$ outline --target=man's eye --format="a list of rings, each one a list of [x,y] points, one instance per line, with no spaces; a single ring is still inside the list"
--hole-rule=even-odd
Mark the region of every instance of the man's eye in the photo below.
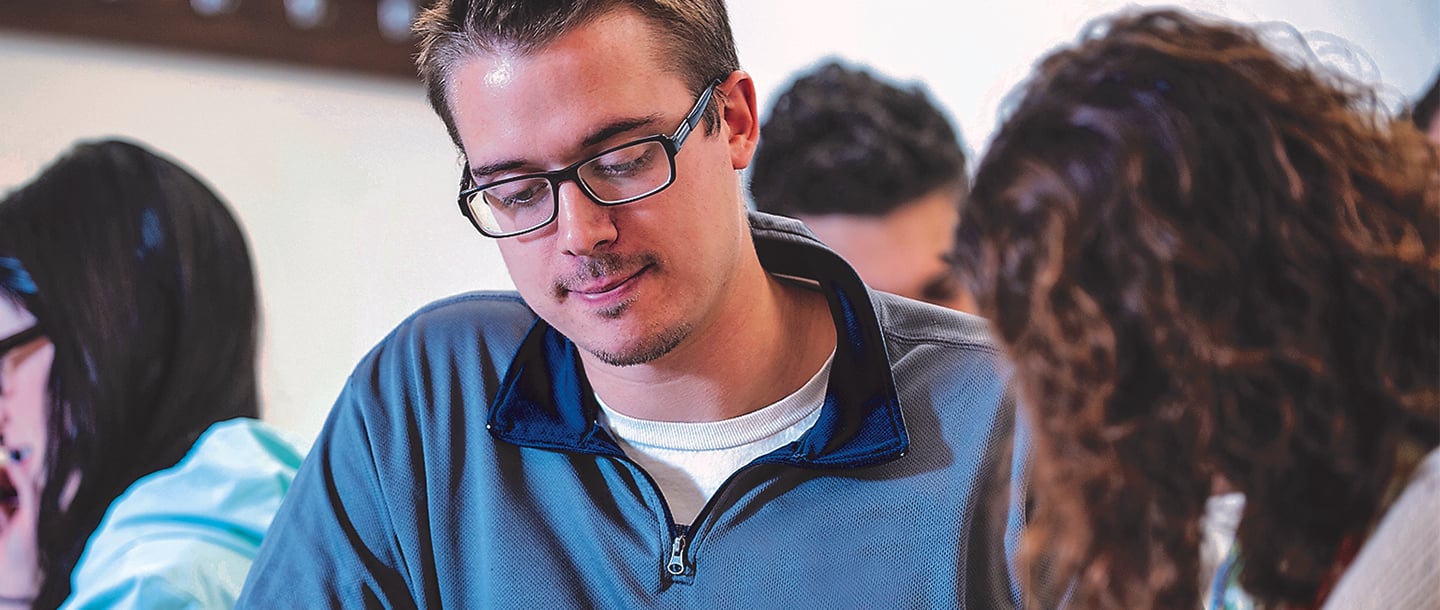
[[[643,171],[650,167],[653,162],[655,154],[653,147],[635,147],[635,150],[626,149],[598,159],[591,169],[595,176],[604,178],[623,177],[630,176]]]
[[[485,191],[487,203],[493,207],[504,208],[518,208],[529,207],[545,201],[549,191],[548,183],[539,181],[533,182],[526,182],[503,185]]]

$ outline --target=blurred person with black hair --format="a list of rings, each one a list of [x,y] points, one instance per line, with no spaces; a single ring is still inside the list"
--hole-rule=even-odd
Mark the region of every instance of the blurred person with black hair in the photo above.
[[[174,163],[130,142],[106,141],[78,145],[0,204],[0,449],[0,608],[151,608],[158,607],[225,608],[232,606],[261,539],[301,459],[296,444],[259,422],[257,375],[258,303],[245,234],[226,206],[203,182]]]

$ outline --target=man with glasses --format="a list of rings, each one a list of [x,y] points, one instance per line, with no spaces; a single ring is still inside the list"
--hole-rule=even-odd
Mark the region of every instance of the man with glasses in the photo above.
[[[240,599],[241,607],[889,607],[1007,607],[1017,599],[1006,565],[1021,519],[1010,484],[1013,406],[983,322],[866,290],[851,268],[794,221],[746,212],[738,172],[748,164],[758,137],[753,83],[739,65],[721,0],[526,2],[437,2],[418,21],[421,77],[466,162],[457,204],[479,233],[496,240],[519,293],[472,293],[435,303],[408,319],[362,361],[338,401],[272,528]]]

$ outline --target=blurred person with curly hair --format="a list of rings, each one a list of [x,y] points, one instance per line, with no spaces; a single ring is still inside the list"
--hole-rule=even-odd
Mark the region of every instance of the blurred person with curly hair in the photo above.
[[[981,162],[956,240],[958,268],[1015,364],[1020,396],[1036,430],[1035,517],[1021,547],[1025,573],[1056,578],[1072,607],[1095,608],[1422,608],[1437,607],[1440,494],[1440,374],[1440,159],[1419,130],[1384,111],[1370,89],[1270,51],[1257,29],[1162,11],[1124,14],[1091,25],[1077,43],[1040,61]],[[1243,493],[1233,538],[1211,574],[1202,563],[1210,505]]]

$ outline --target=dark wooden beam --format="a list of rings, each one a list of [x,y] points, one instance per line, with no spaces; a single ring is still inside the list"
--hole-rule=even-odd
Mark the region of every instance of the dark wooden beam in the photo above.
[[[208,53],[276,61],[311,67],[354,72],[417,81],[413,64],[414,42],[408,38],[398,42],[382,35],[377,21],[377,0],[330,0],[329,19],[310,30],[295,26],[287,17],[283,0],[241,0],[232,12],[208,16],[195,11],[188,0],[0,0],[0,29],[132,43],[178,51]]]

